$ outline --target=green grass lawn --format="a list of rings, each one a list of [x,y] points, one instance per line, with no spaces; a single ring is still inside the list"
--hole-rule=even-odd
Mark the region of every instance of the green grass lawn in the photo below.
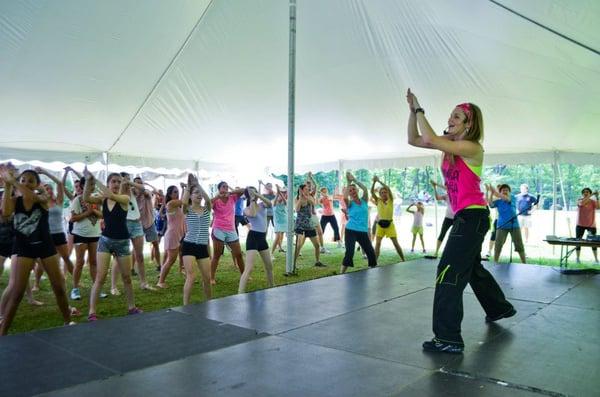
[[[330,254],[321,254],[321,261],[328,266],[323,268],[314,267],[314,254],[310,245],[304,247],[298,265],[298,276],[285,277],[285,254],[277,253],[274,265],[275,286],[280,286],[338,274],[345,249],[328,244]],[[11,334],[54,327],[62,325],[62,320],[57,308],[48,280],[42,279],[40,291],[34,293],[35,298],[45,303],[43,306],[30,306],[24,298],[10,331]],[[139,289],[139,279],[134,277],[134,289],[137,306],[148,312],[182,305],[182,293],[184,278],[178,271],[177,261],[172,268],[167,280],[168,288],[163,290],[145,291]],[[237,292],[240,274],[233,264],[230,254],[227,250],[225,256],[221,259],[217,274],[217,285],[213,287],[213,297],[218,298],[236,294]],[[122,316],[126,314],[126,305],[124,296],[114,296],[110,296],[99,301],[97,313],[100,319]],[[82,277],[81,287],[82,301],[70,301],[71,305],[77,307],[82,313],[81,317],[73,318],[77,323],[86,321],[89,300],[90,282],[87,266]],[[262,262],[259,258],[247,286],[247,292],[263,289],[266,285],[265,271]],[[383,266],[398,263],[399,259],[392,247],[383,247],[378,265]],[[153,263],[146,259],[147,280],[153,284],[157,281],[158,274]],[[367,262],[358,252],[355,256],[355,267],[348,271],[361,271],[367,269]],[[192,296],[192,304],[204,301],[201,284],[195,284]],[[531,263],[558,267],[558,259],[534,258]],[[0,279],[0,289],[4,289],[8,281],[8,271]],[[421,258],[423,254],[412,254],[404,252],[408,260]],[[107,294],[110,289],[110,275],[103,290]],[[70,275],[66,283],[69,292],[72,286]],[[123,293],[122,286],[119,281],[119,289]],[[507,262],[509,258],[502,258],[502,261]],[[573,263],[568,267],[577,268]],[[577,265],[584,268],[590,265]],[[516,261],[518,257],[514,256],[512,261]]]

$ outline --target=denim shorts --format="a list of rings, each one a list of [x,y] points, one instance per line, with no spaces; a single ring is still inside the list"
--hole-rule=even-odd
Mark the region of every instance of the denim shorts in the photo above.
[[[212,235],[213,239],[217,240],[224,243],[232,243],[239,240],[239,236],[237,234],[235,230],[231,231],[226,231],[221,229],[213,228]]]
[[[128,256],[131,254],[130,249],[130,243],[129,239],[113,239],[102,235],[99,240],[97,252],[102,252],[106,253],[113,254],[118,257]]]
[[[152,243],[150,242],[158,241],[158,235],[155,224],[151,224],[151,226],[143,229],[143,234],[144,232],[146,242]]]
[[[131,239],[133,239],[139,237],[144,236],[144,231],[142,227],[141,222],[140,220],[127,220],[127,228]]]

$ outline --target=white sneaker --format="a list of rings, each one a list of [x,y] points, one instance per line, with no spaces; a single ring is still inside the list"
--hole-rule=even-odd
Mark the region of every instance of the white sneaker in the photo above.
[[[327,252],[325,248],[326,247],[321,247],[320,249],[320,253],[326,253]]]
[[[580,264],[581,263],[579,258],[576,259],[576,264]]]

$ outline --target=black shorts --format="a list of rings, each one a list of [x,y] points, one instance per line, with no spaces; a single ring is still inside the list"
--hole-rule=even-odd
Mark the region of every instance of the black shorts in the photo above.
[[[295,232],[298,235],[304,235],[305,238],[309,238],[316,237],[317,235],[316,229],[306,230],[300,229],[296,229]]]
[[[69,234],[73,234],[72,232],[74,223],[70,221],[69,223],[68,221],[68,232]]]
[[[7,258],[9,258],[12,256],[13,250],[13,244],[11,243],[6,244],[2,243],[4,244],[0,244],[0,256]]]
[[[247,235],[246,244],[246,251],[253,250],[261,251],[270,249],[269,248],[266,238],[266,233],[263,233],[251,230]]]
[[[64,232],[62,233],[57,233],[51,234],[52,240],[55,247],[56,247],[67,244],[65,233]]]
[[[181,244],[181,253],[182,257],[189,256],[193,256],[197,259],[209,258],[208,245],[191,243],[184,240]]]
[[[96,243],[99,241],[99,237],[86,237],[75,234],[73,234],[73,238],[74,237],[73,241],[75,245],[80,244],[85,244]]]
[[[39,258],[43,259],[55,255],[57,252],[53,243],[51,237],[49,237],[45,241],[33,243],[29,243],[21,240],[18,237],[15,241],[13,248],[13,253],[20,257],[33,258]]]

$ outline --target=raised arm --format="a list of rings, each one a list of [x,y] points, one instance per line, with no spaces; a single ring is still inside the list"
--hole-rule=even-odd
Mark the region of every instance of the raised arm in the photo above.
[[[495,188],[490,184],[489,186],[493,196],[495,196],[505,201],[510,202],[511,202],[511,199],[510,194],[506,195],[501,193]]]
[[[413,115],[416,120],[416,124],[418,128],[416,132],[409,127],[409,143],[414,146],[437,149],[450,154],[458,155],[465,158],[472,159],[476,165],[481,164],[483,149],[479,143],[466,140],[460,140],[454,141],[437,135],[432,128],[425,116],[424,110],[421,107],[415,95],[408,88],[407,95],[407,99],[411,112],[409,123],[410,127]],[[419,130],[421,134],[419,137]]]
[[[412,207],[416,204],[412,203],[406,208],[406,212],[408,212],[412,214],[416,211],[412,210],[411,211],[411,207]]]
[[[368,191],[367,187],[354,177],[354,175],[349,172],[347,173],[347,177],[348,179],[348,175],[351,179],[350,180],[356,184],[363,192],[362,199],[366,201],[368,201],[369,196],[368,195]]]
[[[10,217],[13,214],[14,210],[15,199],[12,197],[13,187],[12,183],[8,180],[6,178],[5,172],[9,172],[4,169],[4,165],[0,165],[0,177],[4,182],[4,187],[5,189],[2,198],[1,206],[2,212],[2,216],[6,218]]]
[[[66,180],[71,168],[68,166],[64,168],[64,171],[61,182],[62,184],[64,194],[68,197],[68,199],[72,201],[74,197],[74,194],[66,188]]]
[[[438,194],[437,189],[439,188],[445,190],[446,190],[445,186],[440,185],[436,182],[432,180],[430,182],[433,188],[434,194],[436,200],[441,201],[445,200],[446,197],[447,196]]]
[[[102,190],[100,187],[101,185],[103,186],[100,182],[95,180],[94,176],[89,172],[86,176],[86,182],[84,186],[83,196],[83,200],[88,203],[97,204],[102,204],[102,197],[92,196],[93,191],[92,190],[92,183],[93,183]],[[109,189],[104,189],[107,190]]]
[[[39,174],[44,175],[54,182],[56,185],[57,189],[56,198],[56,202],[61,204],[62,206],[62,204],[64,200],[64,185],[62,181],[60,180],[47,170],[41,167],[36,167],[35,170]]]
[[[206,210],[209,211],[212,209],[212,203],[211,199],[208,194],[203,188],[200,184],[194,174],[189,174],[188,177],[188,183],[190,186],[190,190],[192,186],[192,185],[198,188],[203,199],[205,203]]]
[[[380,180],[378,178],[375,174],[372,179],[371,192],[373,204],[374,202],[376,205],[379,199],[376,193],[375,187],[377,182]]]
[[[272,207],[272,202],[267,198],[258,192],[254,192],[255,196],[259,198],[265,205],[265,207],[269,208]]]

